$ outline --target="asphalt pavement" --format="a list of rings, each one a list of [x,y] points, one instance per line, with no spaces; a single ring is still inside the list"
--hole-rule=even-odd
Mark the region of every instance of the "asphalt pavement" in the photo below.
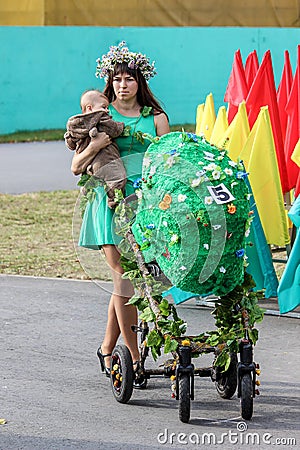
[[[6,419],[7,423],[0,426],[0,450],[93,449],[120,449],[197,448],[197,439],[205,439],[205,433],[211,433],[210,439],[215,440],[214,448],[239,449],[248,448],[242,439],[257,439],[254,448],[271,448],[269,444],[295,438],[297,445],[276,445],[276,448],[300,448],[299,319],[267,316],[259,326],[260,338],[254,352],[255,360],[261,366],[261,394],[254,399],[254,413],[251,421],[246,422],[241,419],[239,400],[235,394],[232,400],[224,400],[219,397],[212,381],[208,378],[195,377],[195,399],[192,403],[191,420],[189,424],[179,422],[177,401],[171,397],[170,380],[166,378],[150,378],[147,390],[135,390],[128,404],[120,404],[113,398],[108,379],[100,372],[96,350],[104,335],[104,326],[111,285],[108,283],[0,275],[0,313],[2,325],[0,329],[0,365],[1,369],[0,394],[0,418]],[[210,308],[200,307],[190,301],[184,306],[178,306],[179,315],[187,321],[189,334],[204,332],[214,326]],[[213,362],[210,354],[193,361],[197,367],[205,367]],[[156,367],[161,361],[155,363],[150,356],[147,367]],[[209,444],[200,448],[210,448]]]

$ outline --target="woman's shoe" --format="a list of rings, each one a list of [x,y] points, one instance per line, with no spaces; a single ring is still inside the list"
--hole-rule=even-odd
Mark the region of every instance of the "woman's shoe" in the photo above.
[[[105,365],[105,358],[111,356],[111,353],[107,354],[102,354],[101,346],[100,346],[97,351],[97,355],[99,359],[100,364],[102,372],[105,372],[106,377],[110,377],[110,368]]]

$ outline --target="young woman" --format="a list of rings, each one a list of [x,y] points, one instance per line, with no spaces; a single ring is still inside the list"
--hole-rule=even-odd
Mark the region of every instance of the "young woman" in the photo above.
[[[109,110],[113,120],[125,123],[129,132],[127,136],[122,136],[116,139],[127,174],[126,196],[134,192],[133,185],[134,181],[141,177],[143,156],[149,143],[143,143],[137,138],[139,133],[148,133],[153,136],[160,136],[170,131],[168,117],[156,99],[148,86],[147,82],[155,73],[154,63],[150,64],[149,59],[140,53],[130,52],[124,41],[117,46],[110,47],[110,51],[98,61],[96,76],[103,77],[107,79],[104,93],[110,101]],[[126,345],[129,349],[135,366],[139,358],[139,353],[136,334],[131,330],[131,326],[137,324],[137,310],[133,305],[125,305],[133,294],[133,289],[129,281],[121,279],[123,271],[120,262],[120,254],[116,245],[120,239],[114,234],[114,222],[113,217],[114,211],[108,208],[106,197],[103,186],[95,188],[96,196],[93,202],[87,205],[84,216],[80,236],[79,245],[97,249],[102,248],[111,270],[114,285],[108,309],[108,315],[105,334],[103,341],[97,352],[102,369],[109,377],[110,355],[121,333]],[[111,142],[109,137],[104,133],[99,133],[97,145],[87,149],[79,154],[75,154],[72,163],[72,170],[75,175],[83,172],[98,151],[106,146]],[[135,387],[140,387],[139,380],[135,380]]]

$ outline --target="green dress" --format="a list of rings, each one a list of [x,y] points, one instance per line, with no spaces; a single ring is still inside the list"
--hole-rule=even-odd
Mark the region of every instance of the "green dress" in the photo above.
[[[127,173],[126,197],[134,192],[133,184],[137,179],[141,177],[143,157],[146,150],[150,143],[148,140],[143,144],[133,135],[138,132],[147,133],[156,137],[156,131],[154,121],[154,115],[142,113],[139,117],[127,117],[122,115],[110,104],[109,109],[112,118],[116,121],[121,122],[130,127],[130,135],[118,137],[115,141],[119,147],[120,155],[122,159]],[[94,249],[98,249],[105,244],[112,244],[117,245],[121,239],[114,231],[114,211],[107,206],[107,197],[103,187],[99,185],[95,190],[95,197],[93,202],[87,204],[84,214],[80,232],[78,245],[84,247]]]

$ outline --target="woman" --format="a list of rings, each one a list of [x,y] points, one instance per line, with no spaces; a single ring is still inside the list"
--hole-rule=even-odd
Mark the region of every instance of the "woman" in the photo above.
[[[139,133],[148,133],[154,136],[160,136],[169,132],[169,124],[167,116],[147,85],[149,78],[155,75],[154,63],[150,64],[149,59],[140,53],[130,52],[123,41],[117,46],[110,47],[110,51],[98,61],[96,76],[106,78],[106,85],[104,91],[110,102],[109,109],[111,115],[114,120],[125,123],[130,134],[116,139],[125,167],[127,175],[126,196],[134,192],[133,185],[135,180],[141,177],[143,156],[149,144],[138,139]],[[136,370],[139,357],[136,333],[131,330],[131,326],[137,324],[137,309],[132,305],[125,305],[133,294],[133,288],[129,281],[122,279],[123,270],[120,263],[120,254],[116,245],[120,239],[115,235],[113,217],[114,211],[108,208],[104,188],[100,186],[95,188],[96,196],[93,202],[87,205],[83,220],[79,245],[97,249],[102,248],[111,270],[113,282],[113,292],[109,303],[106,329],[103,341],[97,352],[102,369],[108,377],[110,373],[110,355],[121,333],[125,343],[130,351]],[[111,143],[110,138],[104,133],[99,133],[97,140],[97,145],[89,146],[84,152],[74,155],[71,169],[75,175],[83,173],[97,152]],[[135,380],[135,387],[139,387],[139,380]]]

